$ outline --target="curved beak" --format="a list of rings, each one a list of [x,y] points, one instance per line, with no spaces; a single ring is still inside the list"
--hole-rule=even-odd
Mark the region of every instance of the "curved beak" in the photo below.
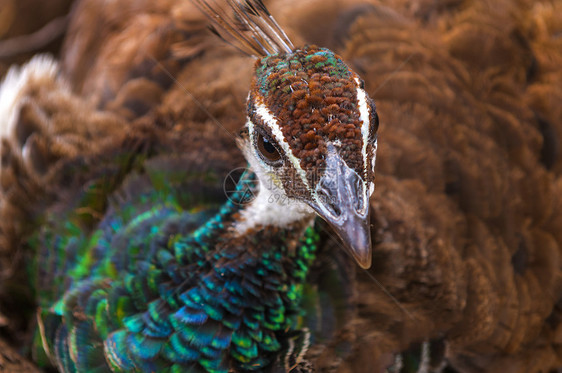
[[[337,153],[328,149],[327,168],[323,175],[317,183],[314,201],[309,204],[335,231],[341,239],[346,249],[361,267],[365,269],[370,268],[372,259],[371,248],[371,233],[369,219],[369,201],[370,193],[363,180],[355,171],[348,167]]]

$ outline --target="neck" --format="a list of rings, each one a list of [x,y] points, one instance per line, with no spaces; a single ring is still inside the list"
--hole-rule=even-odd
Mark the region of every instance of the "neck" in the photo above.
[[[209,272],[200,279],[200,286],[191,289],[182,296],[186,306],[197,313],[206,313],[207,321],[202,324],[188,320],[176,326],[177,330],[189,330],[193,339],[197,339],[193,344],[211,347],[214,342],[206,340],[207,336],[197,331],[210,326],[215,334],[218,323],[223,333],[225,347],[228,341],[228,350],[217,351],[216,358],[218,362],[228,358],[236,368],[243,371],[253,370],[258,366],[265,367],[271,364],[286,342],[287,334],[298,329],[298,319],[304,281],[314,258],[318,237],[313,228],[305,228],[303,223],[295,223],[287,229],[270,226],[247,234],[219,245],[213,256],[216,260]],[[182,315],[181,309],[175,315]],[[205,300],[205,304],[201,304],[201,299]],[[238,319],[233,315],[242,315]]]
[[[186,317],[184,307],[170,315],[170,319],[181,320],[174,328],[186,334],[186,340],[191,339],[191,346],[199,344],[203,348],[212,348],[216,342],[200,331],[209,328],[215,336],[220,329],[223,348],[216,351],[215,359],[219,361],[230,360],[239,370],[253,370],[258,366],[264,367],[272,363],[284,343],[285,334],[297,328],[303,285],[314,258],[318,237],[308,217],[290,222],[282,227],[278,225],[265,225],[263,220],[244,230],[230,229],[240,217],[256,211],[264,194],[260,193],[252,204],[240,210],[236,200],[237,196],[243,197],[244,191],[231,197],[231,201],[203,228],[204,232],[195,232],[191,237],[199,238],[199,247],[215,247],[211,252],[205,252],[207,271],[198,273],[197,284],[179,296],[191,313],[202,315],[201,319]],[[239,186],[249,179],[253,175],[243,175]],[[214,241],[210,246],[208,241]]]
[[[314,217],[314,212],[309,206],[302,202],[290,199],[282,192],[280,188],[269,188],[260,181],[258,194],[244,209],[240,211],[240,220],[234,224],[235,230],[241,235],[246,234],[249,230],[257,228],[261,226],[270,226],[282,228],[287,228],[297,222],[304,221],[310,224]]]
[[[44,349],[61,366],[75,366],[77,372],[92,369],[108,370],[106,362],[116,370],[156,371],[171,366],[184,371],[190,370],[227,372],[232,367],[243,371],[270,366],[283,350],[291,332],[299,329],[298,318],[304,282],[315,255],[318,238],[308,219],[298,220],[284,227],[263,225],[261,229],[249,229],[243,234],[232,228],[239,219],[244,191],[241,186],[211,219],[191,233],[171,233],[183,224],[184,214],[172,215],[169,220],[156,220],[167,226],[161,236],[157,234],[147,246],[152,254],[135,257],[134,270],[123,277],[112,275],[114,255],[107,255],[99,266],[99,275],[84,278],[69,289],[57,307],[45,308],[40,315],[39,322]],[[90,360],[88,354],[71,359],[72,351],[83,351],[82,339],[68,337],[72,335],[87,336],[88,343],[97,355],[103,353],[103,358]],[[243,178],[251,180],[255,175],[247,174]],[[129,223],[139,226],[138,218]],[[129,227],[125,226],[120,231],[126,232]]]
[[[305,222],[310,226],[315,216],[314,211],[305,203],[295,199],[290,198],[285,194],[284,189],[276,179],[274,175],[268,173],[259,165],[260,163],[248,145],[241,143],[240,147],[248,160],[251,168],[254,172],[255,177],[254,182],[247,184],[256,186],[250,190],[246,189],[245,196],[249,192],[256,196],[240,210],[239,218],[233,225],[234,230],[240,235],[247,234],[250,230],[265,226],[269,226],[281,228],[288,228],[294,224],[300,222]]]
[[[136,315],[131,325],[112,334],[105,342],[105,348],[111,364],[120,369],[129,367],[121,349],[126,349],[126,356],[137,367],[145,368],[145,346],[171,338],[173,350],[164,358],[174,362],[174,356],[184,350],[193,352],[193,358],[183,357],[185,365],[179,364],[184,368],[198,367],[202,370],[226,372],[228,366],[245,371],[270,366],[283,349],[288,334],[298,329],[298,319],[304,282],[314,258],[319,236],[307,219],[291,223],[287,227],[269,226],[258,229],[248,230],[245,235],[228,228],[237,216],[234,202],[229,202],[207,224],[190,235],[177,241],[173,246],[179,266],[170,266],[170,260],[165,263],[162,269],[176,268],[181,275],[174,279],[175,283],[169,290],[161,286],[159,303],[154,307],[160,310],[156,315],[149,311]],[[170,325],[169,329],[157,338],[152,337],[155,329],[159,331]],[[172,302],[166,298],[179,291]],[[205,360],[199,359],[200,354],[205,354]]]

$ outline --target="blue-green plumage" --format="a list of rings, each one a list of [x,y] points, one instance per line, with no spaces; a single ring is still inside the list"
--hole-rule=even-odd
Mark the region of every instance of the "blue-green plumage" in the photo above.
[[[90,231],[80,228],[81,219],[74,219],[77,209],[59,215],[55,214],[32,241],[38,247],[37,276],[38,297],[41,309],[39,319],[42,347],[61,371],[189,371],[226,372],[230,370],[260,371],[271,367],[289,334],[299,330],[302,325],[300,302],[307,273],[314,258],[319,236],[307,222],[299,222],[287,229],[273,228],[238,237],[232,235],[228,228],[241,207],[236,199],[245,197],[242,189],[221,205],[182,204],[178,202],[180,191],[169,187],[162,188],[151,181],[151,175],[131,176],[117,193],[121,199],[111,203],[104,218]],[[243,178],[254,178],[248,172]]]
[[[237,142],[252,171],[244,174],[235,193],[226,200],[220,187],[228,152],[213,154],[212,144],[200,144],[190,138],[194,133],[167,133],[138,124],[139,133],[108,146],[117,154],[94,154],[65,163],[59,173],[72,179],[75,188],[41,215],[40,229],[28,240],[36,258],[30,269],[35,286],[38,305],[37,357],[44,355],[62,372],[287,372],[300,365],[305,372],[309,364],[303,360],[310,343],[337,357],[349,354],[351,340],[347,337],[352,309],[352,280],[333,281],[350,275],[347,259],[326,250],[311,276],[315,258],[320,252],[320,226],[313,222],[318,213],[343,240],[344,245],[363,268],[371,264],[368,200],[373,190],[373,169],[377,125],[375,107],[361,86],[361,80],[333,52],[313,46],[295,49],[260,1],[248,1],[245,7],[229,6],[249,24],[255,24],[255,35],[244,39],[247,49],[261,55],[250,93],[246,125]],[[229,22],[204,2],[197,2],[223,27]],[[257,199],[248,201],[248,181],[256,181]],[[190,146],[181,147],[183,135]],[[253,43],[256,35],[265,40]]]

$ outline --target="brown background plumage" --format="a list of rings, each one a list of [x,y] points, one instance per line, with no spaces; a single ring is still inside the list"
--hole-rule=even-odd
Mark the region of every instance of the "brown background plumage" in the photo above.
[[[458,370],[470,372],[543,372],[562,367],[562,158],[560,154],[562,123],[562,1],[494,0],[345,1],[341,0],[271,1],[266,4],[296,44],[313,43],[333,49],[363,78],[381,117],[375,196],[371,199],[374,249],[373,267],[367,273],[357,270],[358,317],[352,321],[353,355],[337,369],[342,372],[371,372],[395,353],[423,339],[444,339],[448,358]],[[23,108],[19,126],[31,126],[31,133],[4,147],[1,181],[0,256],[4,277],[0,301],[4,339],[21,342],[24,321],[16,317],[23,301],[11,298],[23,255],[17,255],[20,240],[31,228],[26,222],[59,198],[61,178],[56,168],[65,159],[94,154],[149,138],[176,140],[150,140],[162,144],[174,143],[173,151],[203,148],[222,152],[226,169],[244,164],[232,138],[244,120],[244,102],[251,77],[252,61],[206,32],[206,20],[187,1],[151,0],[103,1],[83,0],[74,4],[61,55],[62,73],[71,83],[73,92],[47,96],[41,92],[58,89],[47,85],[29,91],[30,103]],[[14,18],[30,27],[0,35],[3,39],[34,30],[45,18],[26,18],[29,14],[16,11]],[[24,163],[13,144],[29,144],[41,156]],[[0,60],[0,74],[11,62],[21,62],[22,56]],[[397,305],[369,276],[376,278],[401,305]],[[326,368],[334,362],[319,356],[317,363]],[[66,8],[61,5],[50,17],[64,14]],[[208,115],[220,120],[220,127]]]

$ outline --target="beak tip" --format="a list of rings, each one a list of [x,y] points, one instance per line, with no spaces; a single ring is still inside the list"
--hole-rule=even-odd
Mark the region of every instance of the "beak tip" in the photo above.
[[[352,255],[356,263],[363,269],[369,269],[372,264],[372,255],[371,246],[370,244],[363,246],[359,250],[358,247],[348,247],[348,249]]]
[[[371,267],[372,263],[372,259],[371,255],[368,255],[368,256],[361,258],[356,258],[356,261],[359,266],[363,269],[368,269]]]
[[[347,224],[340,225],[330,224],[340,238],[344,248],[362,269],[370,269],[372,262],[372,254],[371,233],[368,219],[352,219],[346,220]],[[332,223],[329,220],[328,223]]]

